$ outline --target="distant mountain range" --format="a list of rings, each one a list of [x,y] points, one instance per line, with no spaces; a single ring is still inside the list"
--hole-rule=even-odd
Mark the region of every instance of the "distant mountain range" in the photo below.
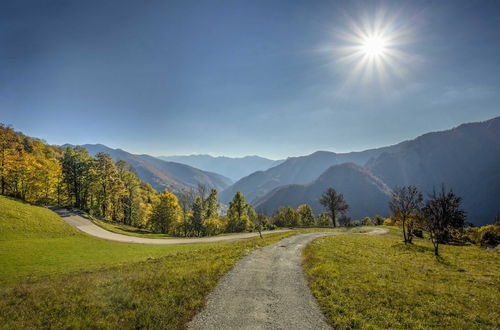
[[[423,135],[413,140],[403,142],[392,146],[353,153],[338,154],[331,152],[317,152],[307,156],[290,158],[281,164],[267,170],[254,173],[240,180],[222,192],[221,198],[224,203],[238,190],[242,191],[257,209],[269,214],[275,211],[279,205],[297,207],[301,203],[310,203],[316,212],[323,211],[318,202],[322,191],[331,185],[346,196],[347,201],[352,207],[349,213],[352,217],[372,216],[376,214],[388,215],[387,198],[387,189],[410,184],[417,186],[424,194],[430,194],[434,188],[439,189],[442,183],[463,197],[463,206],[468,215],[468,221],[478,224],[492,223],[496,214],[500,214],[500,116],[484,122],[464,124],[454,129]],[[371,204],[371,198],[378,203]]]
[[[358,165],[363,165],[370,160],[375,158],[385,152],[389,152],[398,150],[403,147],[408,142],[405,142],[392,146],[358,152],[344,153],[338,153],[326,151],[318,151],[310,155],[297,157],[291,157],[280,164],[265,171],[259,171],[241,179],[222,192],[220,199],[226,204],[239,189],[246,196],[249,201],[256,201],[265,195],[273,189],[280,186],[290,184],[303,184],[308,183],[316,179],[326,170],[331,166],[348,162],[354,163]]]
[[[163,191],[165,188],[172,192],[177,193],[194,188],[199,184],[203,184],[217,189],[222,190],[229,186],[232,182],[232,180],[219,174],[208,172],[183,164],[165,161],[148,155],[140,155],[132,154],[121,149],[113,149],[101,144],[87,144],[82,146],[93,156],[100,152],[107,153],[112,157],[114,161],[122,160],[126,161],[133,166],[141,180],[151,184],[157,191]],[[67,147],[72,145],[63,145]]]
[[[256,171],[266,170],[283,162],[283,160],[273,160],[257,156],[248,156],[236,158],[221,156],[223,157],[212,157],[214,156],[199,154],[201,155],[171,156],[159,156],[159,158],[163,160],[185,164],[206,171],[218,173],[236,181]]]
[[[358,152],[340,153],[321,151],[305,156],[288,158],[284,161],[275,161],[256,156],[249,156],[241,158],[217,157],[206,155],[155,157],[147,155],[135,155],[120,149],[113,149],[100,144],[83,146],[93,155],[102,152],[110,154],[114,160],[125,160],[135,168],[140,178],[160,191],[166,188],[176,193],[203,184],[220,190],[220,202],[227,204],[239,189],[258,211],[271,214],[280,206],[297,206],[304,203],[310,204],[316,213],[323,212],[319,199],[323,191],[331,186],[344,195],[351,208],[347,215],[357,218],[379,214],[384,216],[389,215],[388,202],[392,188],[397,186],[414,185],[427,195],[444,184],[463,197],[463,206],[470,222],[480,225],[493,222],[496,215],[500,213],[500,116],[484,122],[464,124],[449,130],[425,134],[414,139],[390,146]],[[236,179],[250,172],[233,184],[231,178]]]

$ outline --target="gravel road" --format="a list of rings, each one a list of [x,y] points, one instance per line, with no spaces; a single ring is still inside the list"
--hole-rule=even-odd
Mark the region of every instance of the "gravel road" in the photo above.
[[[332,329],[325,321],[317,303],[309,289],[301,268],[303,248],[314,239],[326,235],[375,235],[388,233],[388,229],[372,228],[371,232],[363,234],[332,232],[311,233],[292,236],[284,239],[279,242],[256,251],[240,260],[231,271],[226,274],[219,282],[214,291],[210,294],[205,307],[192,321],[189,325],[189,329],[299,329]]]
[[[260,235],[257,233],[248,233],[230,234],[221,236],[194,238],[169,238],[165,239],[157,238],[147,238],[124,235],[111,232],[99,227],[89,220],[79,215],[64,209],[53,209],[53,211],[63,218],[68,224],[88,234],[102,239],[120,242],[138,244],[161,245],[194,244],[199,243],[224,242],[235,241],[257,236]],[[273,231],[263,231],[262,235],[273,233],[277,233],[291,231],[289,230],[275,230]]]

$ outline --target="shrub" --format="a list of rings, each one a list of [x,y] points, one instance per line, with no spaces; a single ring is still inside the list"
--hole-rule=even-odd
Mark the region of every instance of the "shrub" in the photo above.
[[[218,218],[207,218],[209,219],[204,219],[202,223],[205,234],[209,236],[217,235],[225,231],[225,226],[223,222]]]
[[[338,218],[338,222],[340,226],[344,226],[347,227],[351,226],[351,218],[343,214]]]
[[[412,231],[413,236],[421,238],[423,238],[423,231],[420,229],[416,228],[415,227]]]
[[[332,221],[330,216],[329,215],[325,213],[322,213],[317,216],[316,222],[318,226],[328,226],[332,225]]]
[[[385,219],[383,223],[384,225],[389,226],[395,226],[395,221],[391,218],[389,217]]]
[[[371,226],[375,225],[374,219],[373,221],[370,217],[366,217],[361,220],[361,224],[364,226]]]
[[[464,232],[464,239],[472,243],[473,243],[477,244],[479,241],[479,228],[475,227],[468,227],[470,228],[466,228]]]
[[[273,230],[277,229],[277,226],[275,224],[271,223],[267,223],[265,226],[265,229],[268,230]]]
[[[361,222],[358,220],[354,220],[356,221],[352,221],[351,223],[353,227],[360,226],[361,226]]]
[[[489,225],[479,228],[478,233],[478,242],[476,242],[482,246],[495,246],[499,244],[500,244],[500,226],[492,225]]]
[[[385,220],[382,216],[378,215],[376,215],[374,219],[373,219],[375,223],[375,225],[382,225],[384,224],[384,220]]]

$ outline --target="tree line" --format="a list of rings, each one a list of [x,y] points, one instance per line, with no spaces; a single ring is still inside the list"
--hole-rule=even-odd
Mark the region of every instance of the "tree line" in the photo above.
[[[342,195],[332,188],[327,189],[319,199],[326,212],[315,215],[310,205],[302,204],[296,209],[289,207],[281,207],[270,217],[256,212],[247,201],[241,191],[237,191],[223,216],[217,190],[202,185],[176,195],[166,190],[160,193],[138,178],[134,168],[125,161],[114,162],[110,155],[101,152],[92,158],[83,147],[66,148],[48,145],[41,140],[26,136],[0,123],[0,194],[21,199],[32,203],[76,208],[88,212],[91,216],[157,232],[186,237],[216,235],[225,232],[259,231],[285,227],[376,225],[397,223],[402,225],[404,242],[410,244],[415,236],[421,236],[422,230],[427,232],[438,254],[439,244],[454,239],[464,232],[465,214],[460,208],[461,198],[442,187],[441,191],[434,192],[425,203],[422,194],[413,186],[395,188],[389,206],[392,212],[391,219],[384,219],[380,216],[353,221],[346,215],[349,206]],[[498,241],[499,226],[482,230],[468,230],[470,240]]]

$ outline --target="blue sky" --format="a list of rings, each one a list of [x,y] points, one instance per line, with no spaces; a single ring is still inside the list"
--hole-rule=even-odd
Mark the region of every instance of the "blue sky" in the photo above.
[[[241,1],[47,1],[2,0],[0,4],[0,120],[29,135],[39,137],[53,144],[101,143],[133,152],[157,155],[203,153],[232,156],[255,154],[275,159],[323,150],[345,152],[392,144],[432,131],[450,128],[464,122],[479,121],[500,115],[500,4],[496,1]],[[406,32],[393,47],[399,56],[387,64],[391,73],[383,78],[375,73],[363,76],[355,72],[356,61],[343,61],[348,41],[341,37],[352,32],[352,27],[373,23],[377,18],[391,23],[389,33]],[[376,14],[381,12],[386,13],[382,19]]]

